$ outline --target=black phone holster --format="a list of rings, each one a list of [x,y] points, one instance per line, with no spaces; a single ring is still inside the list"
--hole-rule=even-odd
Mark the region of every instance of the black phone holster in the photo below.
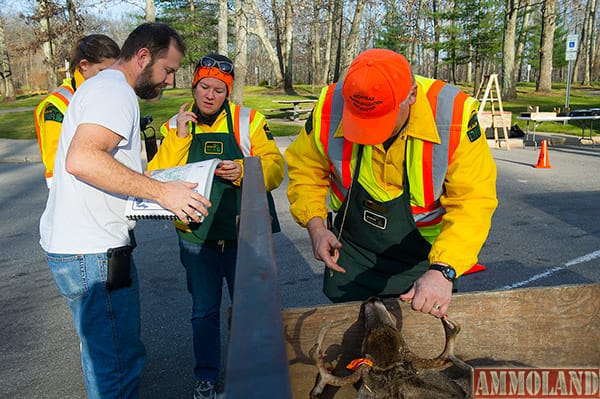
[[[130,274],[131,258],[132,252],[136,245],[132,230],[130,230],[130,240],[131,244],[119,247],[108,249],[107,254],[108,262],[108,266],[106,287],[110,291],[126,287],[130,287],[132,282]]]

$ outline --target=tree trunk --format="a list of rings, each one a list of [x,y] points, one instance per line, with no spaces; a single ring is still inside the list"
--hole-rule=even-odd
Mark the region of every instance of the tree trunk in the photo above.
[[[11,66],[7,47],[4,32],[3,23],[0,18],[0,76],[2,80],[4,90],[3,97],[3,101],[14,101],[16,98],[13,81],[13,77],[11,71]]]
[[[502,92],[503,99],[511,100],[516,98],[515,65],[515,51],[516,31],[518,8],[514,0],[507,0],[506,5],[506,11],[504,25],[503,57]]]
[[[156,20],[156,10],[154,0],[145,0],[145,7],[144,11],[145,15],[145,18],[144,18],[146,22],[155,22]]]
[[[248,32],[257,36],[262,44],[264,49],[267,54],[268,60],[272,67],[273,73],[275,76],[275,85],[281,87],[283,81],[283,77],[279,63],[279,59],[266,31],[264,20],[255,0],[248,0],[251,9],[254,17],[253,24],[249,24],[248,28]]]
[[[238,104],[242,104],[243,98],[243,90],[245,86],[247,72],[248,44],[247,40],[248,32],[248,17],[242,4],[242,0],[235,0],[235,29],[236,35],[235,58],[235,77],[232,90],[230,97],[233,102]]]
[[[595,30],[596,20],[596,4],[597,0],[588,0],[587,2],[581,40],[578,53],[582,56],[584,64],[584,71],[582,85],[591,85],[591,74],[594,58],[594,47],[596,34]]]
[[[46,88],[49,90],[57,85],[57,77],[55,69],[52,67],[53,63],[53,44],[51,38],[50,13],[48,0],[39,0],[38,5],[38,10],[40,17],[40,21],[41,37],[43,38],[42,47],[46,65],[47,67],[47,84]]]
[[[68,11],[70,29],[69,30],[69,35],[71,35],[75,41],[82,37],[84,33],[84,28],[82,18],[78,14],[75,3],[71,0],[67,0],[66,5],[67,13]]]
[[[326,22],[327,29],[325,37],[325,43],[323,47],[325,51],[323,63],[322,75],[320,83],[322,84],[326,84],[330,82],[329,78],[330,74],[331,64],[332,44],[333,38],[333,9],[335,5],[335,0],[328,0],[326,13],[327,23]]]
[[[438,78],[438,69],[440,50],[439,46],[441,33],[440,35],[440,19],[438,13],[439,8],[440,10],[440,0],[432,0],[432,17],[434,46],[433,49],[433,72],[432,76],[436,79]]]
[[[520,31],[519,36],[515,58],[517,67],[516,66],[517,72],[515,81],[517,82],[522,80],[522,72],[524,67],[523,62],[523,55],[525,47],[525,43],[529,29],[530,22],[531,18],[531,5],[530,0],[524,0],[525,6],[523,20]]]
[[[319,14],[319,8],[320,2],[315,0],[313,3],[313,9],[312,24],[311,37],[312,35],[311,44],[311,56],[310,60],[311,64],[310,66],[312,71],[312,84],[324,84],[324,82],[321,82],[322,74],[319,74],[317,68],[322,68],[321,53],[320,49],[321,47],[321,38]]]
[[[228,55],[228,7],[227,0],[219,0],[219,10],[218,33],[218,53],[224,55]]]
[[[333,12],[332,16],[333,22],[333,26],[331,46],[331,54],[335,54],[335,61],[333,73],[333,82],[338,81],[340,76],[340,63],[341,59],[340,54],[341,54],[343,19],[343,2],[333,1]]]
[[[556,28],[555,23],[556,16],[555,13],[556,0],[544,0],[542,14],[542,29],[540,45],[540,73],[537,82],[536,91],[542,93],[549,93],[552,89],[552,71],[553,51],[554,33]]]
[[[360,27],[362,23],[365,0],[357,0],[351,28],[346,40],[346,44],[342,53],[342,61],[341,65],[340,78],[344,76],[347,69],[354,58],[359,54]]]
[[[294,34],[293,25],[293,12],[291,4],[291,0],[284,0],[284,7],[285,11],[284,16],[283,38],[284,38],[283,48],[285,48],[283,62],[286,66],[284,72],[284,91],[289,94],[295,94],[293,87],[293,32]]]

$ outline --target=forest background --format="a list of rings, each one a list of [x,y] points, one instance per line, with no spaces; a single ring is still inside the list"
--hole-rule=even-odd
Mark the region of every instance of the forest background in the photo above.
[[[71,45],[81,36],[92,33],[105,33],[121,44],[132,29],[143,21],[160,21],[169,23],[181,33],[189,49],[176,78],[176,87],[189,88],[192,71],[199,56],[211,52],[226,54],[234,60],[236,72],[232,100],[242,102],[248,86],[264,87],[272,94],[315,96],[321,86],[340,80],[353,58],[363,50],[375,47],[394,49],[404,54],[417,74],[441,79],[458,85],[474,95],[489,74],[499,74],[502,98],[506,101],[516,100],[519,94],[517,86],[528,87],[536,95],[547,96],[571,82],[583,88],[592,88],[600,79],[600,69],[597,8],[600,0],[330,0],[212,0],[24,0],[17,3],[13,0],[0,0],[0,98],[5,102],[18,100],[18,96],[46,93],[64,79]],[[572,74],[565,56],[567,37],[577,37],[576,59],[571,62]]]

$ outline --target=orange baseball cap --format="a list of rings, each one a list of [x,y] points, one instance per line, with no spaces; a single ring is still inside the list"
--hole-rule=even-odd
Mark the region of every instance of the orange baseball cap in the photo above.
[[[342,94],[344,98],[344,106],[342,118],[343,135],[347,140],[360,144],[380,144],[389,138],[397,120],[400,103],[406,99],[413,84],[413,78],[409,63],[404,56],[391,50],[381,49],[371,49],[360,54],[351,64],[344,79],[342,90]]]

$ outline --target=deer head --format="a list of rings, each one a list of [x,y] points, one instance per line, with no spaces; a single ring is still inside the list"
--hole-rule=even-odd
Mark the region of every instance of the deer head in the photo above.
[[[343,377],[334,376],[324,362],[323,341],[328,330],[346,321],[341,320],[328,323],[321,328],[311,353],[319,371],[318,379],[310,394],[311,399],[318,398],[326,385],[342,386],[363,380],[356,399],[417,398],[445,398],[465,398],[464,391],[441,373],[422,373],[420,369],[436,369],[453,363],[462,369],[470,372],[470,366],[454,356],[454,340],[460,330],[459,324],[446,318],[441,319],[444,328],[446,340],[444,350],[436,358],[427,359],[419,357],[410,350],[396,326],[397,320],[388,310],[379,298],[371,297],[361,305],[359,320],[363,320],[365,333],[362,343],[362,350],[363,359],[357,363],[354,373]]]

